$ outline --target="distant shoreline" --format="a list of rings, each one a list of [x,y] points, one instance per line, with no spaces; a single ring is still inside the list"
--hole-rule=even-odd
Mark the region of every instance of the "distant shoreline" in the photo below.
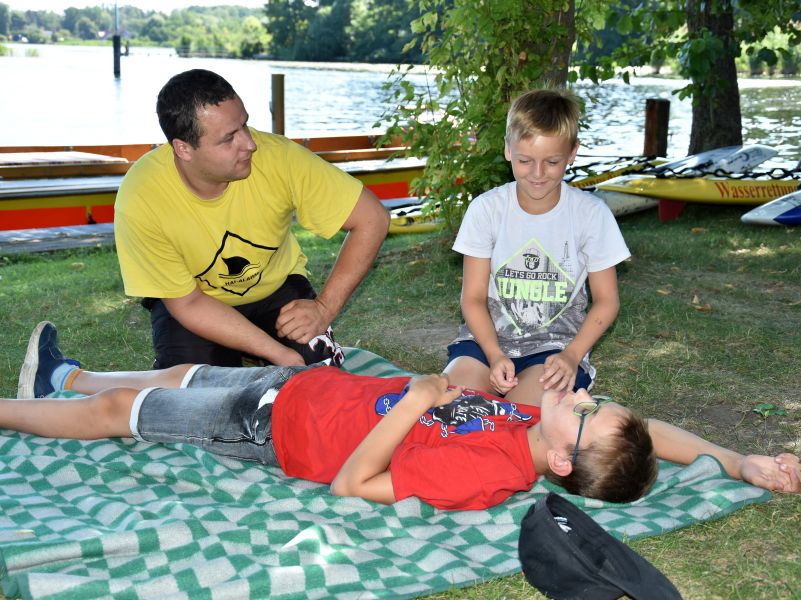
[[[338,62],[299,61],[279,60],[267,58],[245,59],[227,58],[231,60],[241,60],[245,62],[262,62],[275,67],[291,69],[334,70],[356,72],[390,73],[398,69],[399,65],[390,63]],[[738,77],[738,84],[741,89],[749,89],[763,87],[792,87],[801,86],[801,77],[793,78],[781,77],[744,77]],[[631,68],[631,79],[639,83],[646,83],[650,79],[663,83],[668,82],[684,85],[687,80],[671,76],[668,69],[664,75],[653,73],[653,67],[643,67]],[[153,51],[168,53],[175,53],[175,49],[161,46],[130,46],[131,54],[148,54]],[[413,65],[408,72],[416,74],[436,73],[436,69],[431,69],[425,65]],[[8,48],[25,48],[30,45],[16,42],[9,42],[4,44]],[[91,47],[96,45],[85,46],[78,44],[44,44],[49,46]],[[601,82],[600,84],[620,81],[618,78]],[[405,73],[408,65],[402,64],[399,68]],[[104,44],[98,44],[99,47],[111,47]],[[203,58],[198,56],[190,56],[189,58]],[[204,58],[225,58],[208,56]],[[31,47],[38,46],[34,43]]]

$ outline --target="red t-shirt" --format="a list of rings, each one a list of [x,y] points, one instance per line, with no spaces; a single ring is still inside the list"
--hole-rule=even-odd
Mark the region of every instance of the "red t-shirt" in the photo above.
[[[441,509],[482,509],[498,504],[517,491],[529,490],[537,478],[527,439],[527,429],[539,421],[539,407],[512,404],[489,395],[467,391],[462,397],[449,405],[426,412],[415,424],[393,454],[389,468],[396,501],[413,496]],[[384,378],[356,376],[332,367],[319,367],[294,375],[281,389],[275,401],[272,414],[273,441],[279,463],[286,475],[329,484],[353,451],[402,394],[409,378]]]

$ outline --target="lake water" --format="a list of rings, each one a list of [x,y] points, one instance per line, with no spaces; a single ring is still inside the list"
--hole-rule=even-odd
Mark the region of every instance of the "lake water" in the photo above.
[[[0,59],[0,145],[63,145],[162,142],[163,138],[155,114],[155,99],[160,87],[174,74],[194,67],[215,70],[229,80],[246,104],[253,126],[267,131],[271,130],[270,79],[273,73],[284,73],[286,134],[291,137],[368,133],[387,107],[381,85],[387,78],[387,69],[366,65],[342,65],[336,68],[316,68],[312,65],[221,59],[181,58],[169,49],[131,48],[131,55],[121,59],[121,78],[114,78],[112,48],[10,44],[12,55]],[[587,102],[586,130],[581,133],[584,152],[602,155],[636,155],[642,152],[645,99],[655,97],[671,99],[669,156],[685,156],[689,141],[691,111],[689,102],[670,95],[682,82],[657,78],[637,78],[631,86],[618,81],[600,85],[580,84],[575,89]],[[745,143],[763,143],[779,148],[781,159],[769,165],[793,166],[801,157],[801,81],[787,82],[742,79],[741,86]],[[426,86],[426,74],[414,74],[411,80],[419,87]]]

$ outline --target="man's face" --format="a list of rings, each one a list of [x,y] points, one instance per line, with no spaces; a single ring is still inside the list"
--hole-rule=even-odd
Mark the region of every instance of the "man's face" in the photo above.
[[[545,392],[542,399],[540,427],[543,438],[549,442],[550,447],[561,452],[569,448],[568,459],[577,438],[581,418],[573,412],[577,404],[584,402],[593,402],[592,398],[586,390],[581,389],[576,392],[558,392],[551,390]],[[601,440],[607,435],[618,428],[621,420],[627,413],[627,409],[616,403],[602,403],[594,413],[585,417],[579,448],[587,448],[592,442]]]
[[[199,178],[208,184],[220,184],[243,179],[249,176],[251,169],[251,158],[257,147],[247,126],[248,115],[240,98],[236,97],[215,105],[208,105],[198,109],[197,118],[201,134],[198,147],[187,149],[191,158],[188,165],[193,177]]]

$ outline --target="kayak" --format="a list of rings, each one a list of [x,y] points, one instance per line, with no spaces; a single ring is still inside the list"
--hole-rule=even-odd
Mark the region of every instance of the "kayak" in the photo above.
[[[746,224],[765,225],[770,225],[797,226],[801,225],[801,190],[786,195],[753,209],[741,216],[741,221]]]
[[[744,146],[733,146],[715,149],[666,163],[635,173],[628,173],[597,184],[596,189],[605,192],[623,193],[670,201],[730,204],[745,204],[758,205],[794,191],[798,185],[798,180],[789,175],[776,178],[765,174],[759,175],[750,173],[752,169],[777,154],[776,150],[767,146],[757,144]]]
[[[624,175],[597,185],[597,189],[644,196],[652,198],[688,202],[732,204],[759,205],[792,192],[798,188],[799,180],[793,178],[781,179],[735,179],[709,176],[684,178],[670,177],[655,177],[636,175]]]

